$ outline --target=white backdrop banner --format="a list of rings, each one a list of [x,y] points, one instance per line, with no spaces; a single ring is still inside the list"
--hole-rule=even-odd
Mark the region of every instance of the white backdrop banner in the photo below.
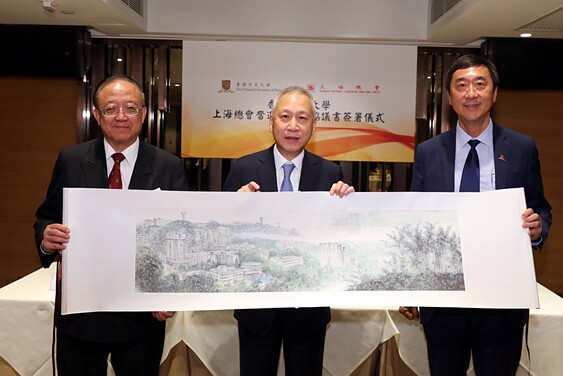
[[[514,189],[477,193],[354,193],[341,199],[322,192],[259,193],[146,191],[64,188],[64,223],[71,228],[71,239],[63,256],[63,313],[106,311],[212,310],[246,308],[329,306],[337,307],[426,306],[480,307],[538,307],[538,301],[530,240],[520,218],[525,208],[523,189]]]
[[[273,140],[268,128],[268,121],[275,97],[285,87],[297,85],[310,90],[315,100],[318,120],[317,130],[306,149],[331,160],[412,162],[414,153],[416,74],[417,48],[413,46],[332,44],[324,43],[183,41],[182,133],[182,157],[235,158],[272,146]]]

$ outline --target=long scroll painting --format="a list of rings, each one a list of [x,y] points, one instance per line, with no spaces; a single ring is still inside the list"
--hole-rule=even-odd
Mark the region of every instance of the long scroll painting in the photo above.
[[[65,188],[64,222],[71,228],[71,240],[63,256],[63,313],[98,311],[208,310],[245,308],[329,306],[338,307],[364,307],[410,305],[471,307],[537,307],[538,303],[530,240],[520,222],[525,205],[523,189],[476,193],[354,193],[341,199],[322,192],[265,193],[126,191]]]

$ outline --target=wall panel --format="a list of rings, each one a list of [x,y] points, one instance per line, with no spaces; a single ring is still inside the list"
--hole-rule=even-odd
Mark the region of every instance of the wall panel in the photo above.
[[[0,237],[3,241],[0,257],[0,286],[7,284],[39,268],[40,266],[34,243],[34,234],[32,226],[35,220],[35,211],[44,198],[56,157],[60,148],[75,143],[77,138],[76,112],[81,84],[79,80],[70,78],[34,78],[0,77]]]
[[[563,294],[563,227],[562,223],[563,211],[563,169],[562,165],[563,157],[563,91],[533,90],[500,90],[494,107],[493,118],[502,125],[533,137],[536,141],[538,148],[546,197],[550,202],[553,208],[553,224],[551,228],[549,238],[541,252],[535,252],[534,256],[537,278],[539,282],[553,291]]]

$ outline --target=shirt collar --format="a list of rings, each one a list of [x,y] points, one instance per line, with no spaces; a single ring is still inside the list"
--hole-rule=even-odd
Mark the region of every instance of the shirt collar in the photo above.
[[[300,154],[290,161],[287,160],[282,156],[277,147],[277,145],[275,145],[273,149],[275,165],[276,170],[280,169],[285,162],[292,162],[295,166],[296,171],[301,171],[301,169],[304,157],[304,150],[302,150]]]
[[[125,157],[125,161],[130,165],[134,165],[138,154],[140,140],[137,138],[134,143],[121,152]],[[104,137],[104,146],[106,161],[110,159],[112,155],[116,152],[107,141]]]
[[[493,146],[493,132],[492,119],[490,119],[489,123],[483,132],[477,137],[475,139],[479,140],[483,144],[487,146]],[[458,149],[462,148],[466,145],[468,141],[474,139],[463,130],[460,126],[458,121],[456,128],[456,145]]]

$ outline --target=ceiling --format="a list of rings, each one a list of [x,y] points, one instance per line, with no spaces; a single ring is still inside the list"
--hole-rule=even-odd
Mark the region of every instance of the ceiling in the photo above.
[[[311,30],[320,30],[311,40],[374,43],[401,43],[423,45],[454,46],[465,46],[477,44],[483,37],[517,37],[523,30],[532,32],[534,38],[554,38],[563,39],[563,7],[560,0],[447,0],[455,5],[432,24],[427,21],[429,5],[421,0],[328,0],[308,0],[308,5],[313,4],[324,11],[322,19],[312,14],[301,15],[301,20],[310,24],[295,33],[287,30],[295,18],[285,16],[280,9],[280,4],[293,10],[305,4],[297,0],[286,0],[269,4],[266,0],[216,0],[209,2],[194,0],[67,0],[47,1],[47,5],[51,5],[53,12],[45,10],[43,6],[44,0],[0,0],[0,24],[81,25],[90,27],[93,37],[102,36],[136,38],[184,39],[210,38],[219,39],[252,39],[301,40],[310,37]],[[382,25],[355,25],[353,20],[363,17],[370,12],[383,14],[381,20],[389,13],[393,19],[387,24],[377,21]],[[337,20],[342,18],[344,12],[353,14],[347,20],[346,29],[334,22],[328,27],[322,24],[325,19]],[[256,21],[253,29],[243,28],[249,21],[250,17]],[[141,12],[133,11],[130,3],[141,4]],[[240,6],[240,12],[231,12],[233,4]],[[228,12],[224,9],[229,9],[227,16],[219,18],[217,13]],[[430,0],[433,4],[445,0]],[[341,12],[331,15],[326,12]]]

